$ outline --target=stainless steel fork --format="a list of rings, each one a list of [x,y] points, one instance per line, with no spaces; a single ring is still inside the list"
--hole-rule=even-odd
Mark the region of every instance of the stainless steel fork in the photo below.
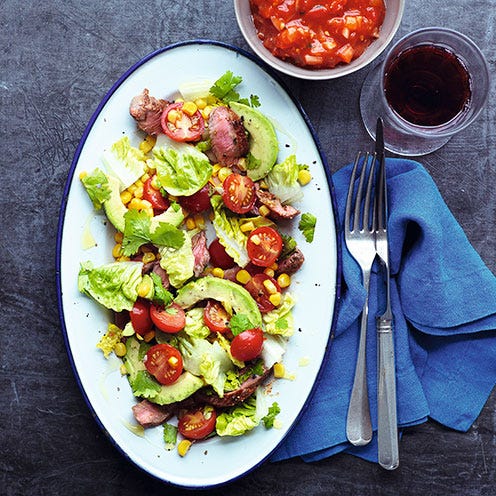
[[[348,440],[354,445],[359,446],[368,444],[372,438],[372,430],[368,394],[366,364],[366,344],[368,313],[368,300],[370,276],[372,266],[376,255],[375,239],[376,221],[376,210],[372,196],[372,188],[377,160],[375,153],[363,153],[359,152],[356,157],[349,185],[345,214],[345,240],[348,250],[361,268],[363,283],[366,293],[366,297],[361,316],[361,324],[358,353],[353,384],[347,417],[346,431]],[[355,184],[359,175],[358,185]]]

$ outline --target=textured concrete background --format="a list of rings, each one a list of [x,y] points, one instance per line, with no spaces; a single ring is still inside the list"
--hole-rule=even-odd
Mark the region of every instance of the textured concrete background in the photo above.
[[[97,426],[83,400],[69,364],[58,319],[55,280],[55,243],[58,215],[64,184],[78,141],[98,103],[118,77],[139,59],[160,47],[181,40],[199,38],[221,40],[248,49],[236,25],[232,3],[226,0],[198,1],[65,1],[27,2],[0,1],[1,70],[0,75],[0,162],[3,176],[0,185],[1,218],[0,247],[0,323],[0,493],[8,495],[136,495],[187,494],[180,489],[168,487],[139,470],[120,455]],[[466,435],[449,431],[432,422],[407,430],[401,443],[402,465],[392,474],[373,465],[344,454],[311,465],[296,459],[276,464],[265,464],[241,480],[205,494],[326,495],[494,495],[496,491],[496,397],[494,392],[475,425]],[[495,83],[493,79],[490,103],[476,122],[449,142],[442,150],[421,159],[434,178],[453,213],[490,269],[496,273],[494,224],[496,205]],[[358,100],[360,86],[367,73],[367,69],[332,82],[308,82],[282,77],[306,110],[317,131],[333,171],[352,159],[356,150],[372,145],[359,119]],[[438,25],[454,28],[472,37],[483,50],[495,75],[496,0],[443,0],[431,2],[409,0],[398,37],[421,26]]]

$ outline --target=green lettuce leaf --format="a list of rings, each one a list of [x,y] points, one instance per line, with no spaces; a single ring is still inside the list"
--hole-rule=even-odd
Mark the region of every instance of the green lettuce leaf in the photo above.
[[[267,183],[271,192],[278,197],[283,204],[291,204],[302,199],[303,197],[303,191],[298,179],[298,175],[300,168],[296,161],[296,156],[293,154],[289,156],[282,162],[273,166],[266,178]]]
[[[83,185],[96,210],[101,209],[104,202],[109,199],[111,192],[107,177],[101,169],[97,168],[95,170],[85,176],[81,180]]]
[[[123,310],[131,310],[138,296],[137,291],[137,287],[142,279],[142,268],[143,264],[140,262],[115,262],[94,268],[92,262],[84,262],[81,265],[78,277],[78,285],[79,291],[93,298],[98,302],[107,308],[119,312]]]
[[[199,307],[194,307],[187,311],[186,312],[186,324],[184,330],[185,333],[192,338],[203,339],[207,338],[210,334],[210,330],[205,324],[203,318],[203,308]]]
[[[296,301],[292,294],[288,292],[282,294],[282,301],[280,305],[262,316],[265,327],[265,333],[279,335],[286,337],[289,337],[294,334],[294,320],[291,309],[295,306]]]
[[[244,267],[248,264],[249,260],[248,254],[246,248],[247,236],[240,230],[241,222],[239,218],[235,216],[229,216],[223,206],[221,195],[215,195],[211,197],[211,202],[214,212],[214,218],[212,222],[217,236],[220,242],[224,247],[226,251],[240,267]]]
[[[160,262],[160,266],[166,271],[172,286],[176,288],[180,287],[194,275],[194,255],[192,249],[192,244],[190,234],[189,232],[184,234],[184,241],[181,247],[177,248],[165,246],[159,247],[159,252],[161,256]]]
[[[153,150],[154,162],[157,172],[158,179],[162,187],[170,194],[176,196],[189,196],[200,190],[207,182],[211,176],[212,172],[212,167],[207,156],[190,144],[166,141],[166,146],[162,146],[164,142],[167,138],[159,138]]]
[[[138,180],[145,173],[146,155],[139,149],[131,146],[129,137],[125,136],[112,145],[110,149],[106,150],[103,154],[102,160],[108,173],[118,179],[121,184],[121,191],[127,188]]]
[[[206,383],[212,386],[219,396],[223,398],[224,392],[224,384],[226,380],[226,373],[234,367],[226,351],[216,342],[211,343],[205,339],[200,339],[188,337],[180,337],[178,334],[179,347],[183,360],[184,369],[197,376],[203,377]]]

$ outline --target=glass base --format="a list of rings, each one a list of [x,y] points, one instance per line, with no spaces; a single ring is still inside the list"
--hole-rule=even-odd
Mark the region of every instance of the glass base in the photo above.
[[[415,136],[400,128],[396,122],[392,120],[385,106],[385,99],[381,92],[381,86],[380,82],[381,72],[381,64],[377,64],[368,74],[362,86],[360,97],[360,110],[363,122],[367,131],[372,138],[375,139],[375,130],[378,117],[382,117],[384,125],[384,141],[386,150],[404,156],[420,156],[428,154],[440,148],[448,142],[450,137],[439,138]]]

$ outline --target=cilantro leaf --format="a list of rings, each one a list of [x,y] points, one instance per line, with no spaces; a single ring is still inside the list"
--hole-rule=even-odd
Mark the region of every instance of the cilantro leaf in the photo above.
[[[313,241],[316,223],[317,219],[313,214],[308,213],[304,213],[301,217],[298,227],[304,236],[307,242],[310,243]]]
[[[275,418],[280,412],[280,408],[277,402],[275,402],[269,407],[269,411],[266,416],[262,418],[265,428],[269,429],[273,427],[274,422]]]
[[[238,101],[240,96],[234,89],[242,82],[242,77],[238,76],[234,76],[233,72],[229,70],[218,79],[210,89],[210,93],[217,98],[222,101],[226,103],[233,101]]]
[[[177,441],[177,437],[178,429],[177,427],[173,425],[168,423],[163,423],[163,439],[167,450],[170,451],[175,447]]]
[[[246,330],[251,329],[254,327],[247,316],[243,314],[235,314],[230,318],[229,326],[233,335],[235,336]]]
[[[282,259],[284,258],[293,252],[296,248],[297,244],[294,238],[289,235],[282,233],[281,232],[281,236],[283,241],[283,246],[280,257]]]
[[[153,301],[159,304],[164,306],[168,306],[172,302],[173,296],[169,291],[164,288],[161,278],[156,274],[156,273],[152,272],[149,274],[153,282],[154,286],[154,292]]]
[[[166,246],[172,248],[177,249],[181,248],[184,242],[184,232],[173,225],[169,223],[162,222],[158,224],[158,226],[150,235],[150,240],[153,244],[161,246]]]
[[[179,229],[171,224],[163,222],[158,224],[158,227],[151,233],[150,228],[151,223],[150,218],[146,212],[130,209],[125,215],[125,224],[124,233],[122,244],[123,255],[128,256],[135,254],[141,246],[150,242],[156,245],[165,246],[177,249],[183,245],[184,241],[184,233]]]

